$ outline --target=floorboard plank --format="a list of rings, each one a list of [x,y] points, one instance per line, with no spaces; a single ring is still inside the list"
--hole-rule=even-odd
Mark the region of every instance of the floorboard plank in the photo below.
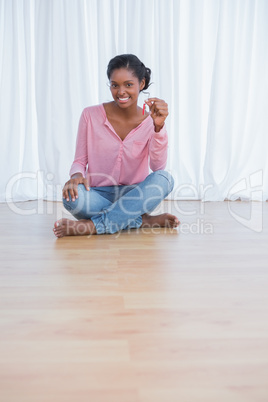
[[[153,229],[124,231],[113,235],[55,238],[52,229],[55,220],[68,215],[59,203],[36,201],[10,205],[0,204],[1,223],[0,244],[0,380],[1,399],[5,402],[179,402],[268,402],[268,203],[256,203],[234,202],[164,201],[158,211],[175,213],[183,223],[179,229]],[[249,220],[253,210],[255,223]],[[244,224],[239,223],[239,216],[244,218]]]

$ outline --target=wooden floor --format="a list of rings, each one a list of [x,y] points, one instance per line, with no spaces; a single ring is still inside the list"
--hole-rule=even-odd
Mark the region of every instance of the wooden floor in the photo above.
[[[183,223],[180,229],[170,231],[165,229],[123,232],[119,234],[85,237],[55,238],[52,231],[53,221],[63,213],[59,203],[31,202],[16,204],[17,211],[12,211],[6,204],[0,204],[1,223],[0,316],[0,402],[239,402],[268,402],[268,203],[221,202],[217,203],[181,202],[164,201],[162,209],[176,213]],[[240,215],[245,220],[244,225],[238,221]],[[259,227],[262,216],[263,228]]]

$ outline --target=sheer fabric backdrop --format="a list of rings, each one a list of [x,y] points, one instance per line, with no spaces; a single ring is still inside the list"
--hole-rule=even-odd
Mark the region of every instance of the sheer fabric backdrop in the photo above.
[[[268,0],[45,0],[0,0],[0,111],[1,157],[0,200],[61,199],[61,187],[68,179],[68,172],[74,156],[77,128],[80,115],[84,107],[111,100],[105,70],[111,57],[123,53],[134,53],[153,71],[150,95],[159,97],[168,101],[170,113],[167,122],[170,141],[168,167],[175,179],[175,189],[169,198],[182,199],[222,200],[238,198],[264,200],[268,199],[268,76]],[[146,96],[140,95],[141,104]]]

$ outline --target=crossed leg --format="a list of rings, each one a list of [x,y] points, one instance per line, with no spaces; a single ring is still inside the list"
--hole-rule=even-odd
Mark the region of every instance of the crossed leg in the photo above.
[[[173,187],[173,179],[166,171],[157,171],[148,176],[144,181],[133,188],[121,197],[117,199],[114,203],[98,194],[95,194],[93,189],[87,192],[82,185],[79,189],[79,198],[73,203],[64,201],[64,206],[79,220],[75,221],[67,219],[62,219],[56,222],[53,229],[56,237],[60,237],[78,235],[89,235],[105,233],[114,233],[125,228],[152,227],[165,227],[174,228],[178,226],[180,222],[176,216],[168,213],[152,216],[148,212],[152,211],[169,193]],[[87,201],[84,197],[88,197]]]

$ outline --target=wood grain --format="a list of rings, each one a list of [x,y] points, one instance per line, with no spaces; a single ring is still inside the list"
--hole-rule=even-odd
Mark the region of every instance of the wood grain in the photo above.
[[[158,210],[175,213],[184,225],[182,230],[154,229],[125,231],[118,234],[86,237],[55,238],[52,231],[54,221],[64,215],[60,203],[38,202],[17,203],[17,214],[5,204],[0,204],[1,221],[0,318],[0,402],[179,402],[268,402],[268,227],[267,222],[268,204],[264,202],[258,210],[263,220],[263,231],[257,232],[242,225],[230,214],[230,205],[226,202],[210,203],[165,201]],[[240,215],[246,216],[250,213],[251,203],[235,202],[231,206]],[[24,211],[30,211],[35,209],[42,212],[24,216]],[[209,227],[213,233],[204,233],[204,226]]]

